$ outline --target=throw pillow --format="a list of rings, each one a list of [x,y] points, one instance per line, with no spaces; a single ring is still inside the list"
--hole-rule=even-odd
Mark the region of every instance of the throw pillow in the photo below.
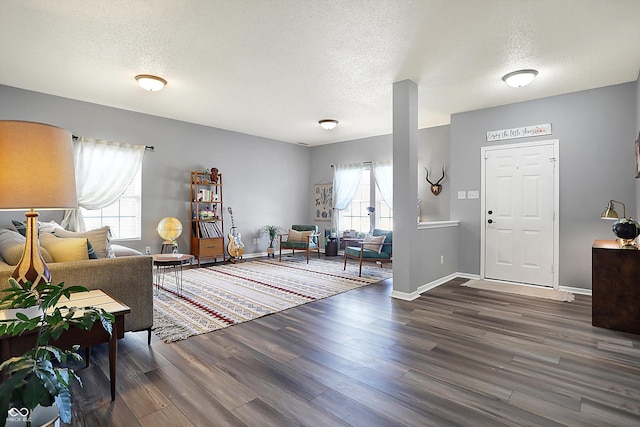
[[[111,247],[110,236],[110,229],[108,225],[101,228],[84,232],[76,232],[60,229],[56,229],[53,234],[57,237],[66,238],[87,238],[98,258],[113,258],[115,256]]]
[[[307,243],[309,240],[309,235],[312,234],[312,231],[299,231],[291,229],[289,231],[288,241],[293,242],[303,242]]]
[[[8,265],[17,265],[22,257],[26,240],[25,237],[12,230],[4,229],[0,231],[0,255]],[[40,247],[40,252],[42,257],[46,263],[54,262],[53,258],[45,248]]]
[[[19,221],[15,220],[13,220],[11,221],[15,228],[18,233],[26,237],[26,222]]]
[[[40,239],[41,244],[52,256],[55,262],[66,262],[73,261],[88,260],[88,248],[87,244],[88,240],[85,238],[59,238],[52,234],[48,233],[43,233]]]
[[[380,254],[386,236],[374,236],[367,234],[363,241],[363,248],[374,251]]]
[[[54,221],[44,222],[37,221],[38,232],[44,232],[53,233],[57,229],[62,229],[64,228]],[[11,220],[16,230],[22,235],[26,237],[26,221]]]

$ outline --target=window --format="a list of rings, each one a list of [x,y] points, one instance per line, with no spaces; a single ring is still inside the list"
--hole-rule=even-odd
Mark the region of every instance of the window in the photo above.
[[[374,218],[374,228],[378,228],[388,230],[392,230],[393,224],[393,211],[384,201],[375,182],[373,170],[370,166],[364,166],[359,186],[350,205],[344,210],[339,212],[339,219],[340,231],[349,230],[355,230],[359,232],[368,232],[370,229],[370,217],[367,209],[370,205],[375,207]]]
[[[108,225],[111,229],[112,237],[115,240],[130,240],[141,239],[141,167],[132,181],[118,201],[107,207],[95,210],[88,210],[81,207],[81,211],[87,231]]]

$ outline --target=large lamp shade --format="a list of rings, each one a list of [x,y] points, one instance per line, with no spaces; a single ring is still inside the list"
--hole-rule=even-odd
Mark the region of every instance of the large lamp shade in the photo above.
[[[0,121],[0,210],[27,210],[27,239],[23,256],[12,276],[22,283],[28,281],[36,283],[42,280],[50,281],[49,271],[39,253],[37,230],[37,214],[34,209],[44,210],[53,209],[77,209],[77,201],[73,155],[72,136],[69,132],[54,126],[40,123],[21,121]]]

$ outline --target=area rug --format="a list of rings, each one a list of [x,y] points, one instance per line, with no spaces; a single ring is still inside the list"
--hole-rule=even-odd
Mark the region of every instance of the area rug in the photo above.
[[[178,293],[174,274],[167,272],[154,296],[154,333],[167,343],[234,325],[376,282],[393,276],[391,269],[374,266],[363,266],[362,277],[358,277],[358,265],[348,264],[345,272],[341,262],[311,259],[308,265],[304,257],[284,258],[282,262],[274,260],[256,260],[239,263],[183,270],[183,293]]]
[[[534,286],[508,283],[479,280],[470,280],[460,285],[463,286],[470,287],[479,289],[503,292],[520,295],[568,302],[572,302],[575,298],[573,294],[569,292]]]

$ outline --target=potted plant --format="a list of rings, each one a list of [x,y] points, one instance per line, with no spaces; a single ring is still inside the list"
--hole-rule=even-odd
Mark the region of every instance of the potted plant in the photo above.
[[[276,237],[280,235],[284,229],[281,227],[273,225],[264,225],[259,231],[260,236],[268,236],[270,245],[267,249],[268,256],[274,256],[274,249],[273,244]]]
[[[74,326],[89,331],[97,322],[111,335],[114,316],[100,308],[90,307],[69,307],[57,304],[63,296],[67,298],[73,293],[87,291],[85,287],[77,286],[64,287],[64,282],[56,285],[44,281],[36,285],[28,282],[23,286],[11,277],[8,288],[2,291],[8,293],[0,302],[10,307],[4,320],[0,320],[0,335],[15,337],[27,331],[34,331],[33,347],[20,356],[10,358],[0,364],[3,380],[0,386],[0,422],[2,426],[6,424],[8,416],[21,416],[28,420],[32,411],[39,406],[47,407],[56,404],[62,421],[68,424],[71,420],[71,402],[70,387],[74,379],[81,381],[72,369],[58,366],[70,360],[81,361],[82,357],[77,353],[79,346],[75,345],[71,350],[62,350],[53,345],[63,332]]]

